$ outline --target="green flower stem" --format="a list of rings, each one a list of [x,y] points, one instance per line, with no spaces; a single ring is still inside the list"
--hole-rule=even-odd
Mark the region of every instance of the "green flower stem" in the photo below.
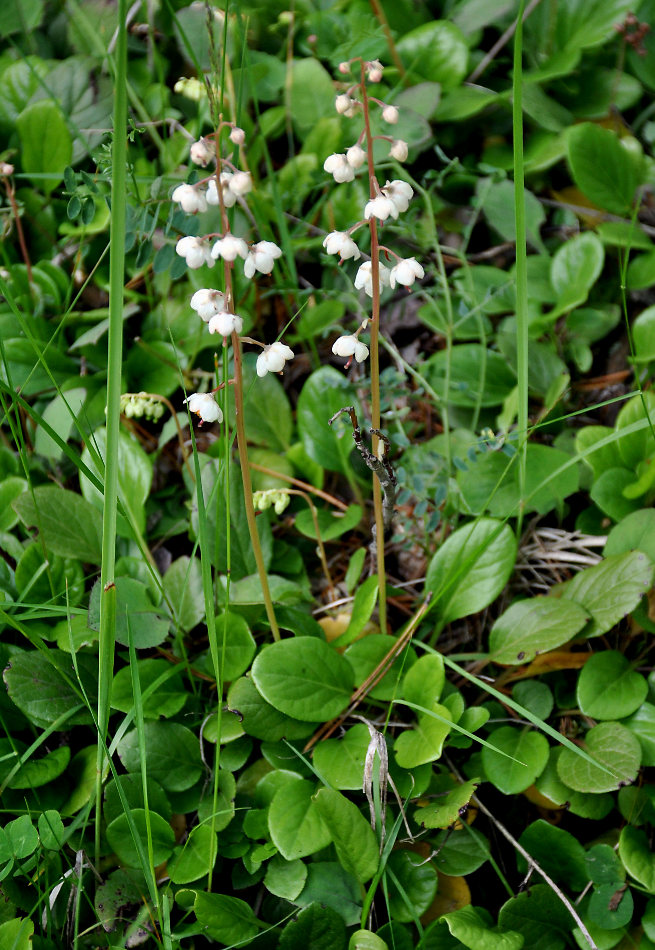
[[[118,31],[115,60],[111,201],[107,405],[106,416],[107,440],[104,491],[99,646],[98,722],[95,834],[95,859],[98,864],[101,848],[101,820],[102,786],[106,755],[106,738],[109,718],[115,642],[116,592],[114,579],[116,548],[116,527],[118,492],[118,446],[120,426],[120,412],[124,285],[126,207],[127,137],[127,35],[126,26],[127,0],[118,0]]]
[[[524,0],[520,0],[517,17],[514,46],[513,93],[513,130],[516,251],[516,293],[517,349],[519,465],[518,472],[520,502],[517,523],[517,533],[520,538],[523,516],[527,458],[528,408],[528,297],[523,144],[522,81],[522,43]]]
[[[371,244],[372,307],[370,327],[371,403],[371,424],[373,429],[380,429],[380,381],[379,358],[380,293],[379,278],[379,244],[376,218],[372,215],[369,221]],[[387,632],[385,553],[384,549],[385,533],[381,485],[378,479],[374,476],[373,485],[374,512],[376,531],[376,567],[379,593],[378,604],[380,629],[383,634]],[[370,198],[374,199],[378,192],[375,174],[369,104],[366,87],[366,74],[364,61],[360,61],[362,101],[365,129]],[[372,452],[377,458],[380,441],[377,435],[372,435]]]

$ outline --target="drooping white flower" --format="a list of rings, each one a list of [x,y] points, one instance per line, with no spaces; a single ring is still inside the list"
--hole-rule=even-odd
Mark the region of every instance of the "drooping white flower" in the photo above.
[[[395,124],[398,122],[399,114],[398,110],[395,106],[387,105],[382,112],[382,116],[383,120],[389,124]]]
[[[424,276],[424,269],[420,263],[413,257],[399,260],[391,270],[389,277],[390,286],[394,288],[397,283],[408,287],[414,284],[416,278],[422,279]]]
[[[361,363],[369,356],[369,348],[353,334],[338,337],[335,341],[332,347],[332,352],[336,355],[343,357],[354,357],[357,362]]]
[[[383,67],[379,60],[375,60],[366,64],[367,66],[367,78],[372,83],[377,83],[381,82],[383,73]]]
[[[407,210],[409,202],[414,193],[412,188],[407,182],[400,180],[387,181],[381,190],[383,194],[393,202],[398,212],[403,212]]]
[[[213,268],[214,262],[209,247],[205,241],[197,237],[191,236],[187,236],[178,240],[176,247],[176,253],[186,259],[187,266],[192,269],[199,269],[204,263]]]
[[[408,145],[404,140],[396,139],[392,143],[389,153],[390,157],[400,162],[406,161],[408,154]]]
[[[338,69],[341,74],[347,74],[350,70],[350,63],[347,61],[343,61],[339,63]]]
[[[242,196],[248,193],[252,190],[252,178],[249,172],[238,171],[233,174],[229,184],[230,190],[237,196]]]
[[[347,113],[352,106],[353,101],[351,97],[344,93],[337,96],[335,102],[335,106],[336,110],[339,114],[343,114]]]
[[[232,142],[237,145],[243,145],[245,142],[245,133],[243,129],[235,126],[231,131],[229,137]]]
[[[226,208],[230,208],[236,203],[237,195],[231,188],[232,173],[223,171],[220,175],[220,184],[223,197],[223,202]],[[208,205],[219,206],[220,202],[215,176],[208,183],[206,198]]]
[[[224,337],[230,336],[234,332],[241,334],[243,327],[243,320],[239,315],[223,310],[210,318],[208,325],[209,333],[217,333]]]
[[[252,246],[244,262],[244,275],[248,278],[252,278],[256,271],[265,274],[270,274],[274,265],[274,260],[278,258],[282,255],[282,251],[275,243],[268,241],[260,241]]]
[[[354,180],[354,169],[347,160],[345,155],[338,153],[332,153],[325,161],[323,166],[325,171],[333,175],[335,182],[340,183]]]
[[[190,301],[191,308],[195,310],[204,322],[208,322],[212,316],[221,311],[225,305],[225,299],[223,293],[217,290],[209,289],[200,289],[193,294]]]
[[[214,244],[211,250],[211,254],[214,259],[221,258],[228,261],[234,261],[238,256],[245,260],[248,255],[248,246],[244,240],[229,233],[222,238],[217,240]]]
[[[380,194],[368,201],[365,207],[364,214],[365,219],[369,219],[374,216],[381,221],[385,221],[390,216],[396,219],[399,213],[395,202],[384,194]]]
[[[224,414],[211,393],[194,393],[185,399],[183,403],[188,404],[189,411],[198,415],[202,422],[222,422]]]
[[[215,157],[215,150],[213,143],[202,137],[190,146],[190,157],[192,162],[205,168],[209,162]]]
[[[183,210],[187,213],[193,213],[206,211],[207,203],[205,193],[201,190],[189,184],[180,184],[173,192],[171,198],[173,202],[180,203]]]
[[[346,151],[346,159],[348,163],[352,168],[357,169],[362,166],[366,159],[366,152],[357,144],[355,144]]]
[[[360,265],[354,282],[356,289],[364,289],[366,294],[371,297],[373,296],[372,262],[368,261]],[[382,264],[379,264],[379,287],[380,291],[389,284],[389,269]]]
[[[323,245],[328,254],[339,254],[342,261],[348,259],[358,260],[361,255],[359,248],[351,237],[346,232],[338,231],[334,231],[329,233],[323,241]]]
[[[278,373],[282,371],[286,361],[293,359],[294,355],[293,351],[286,345],[279,341],[267,346],[266,345],[257,358],[256,367],[257,375],[262,378],[268,373]]]

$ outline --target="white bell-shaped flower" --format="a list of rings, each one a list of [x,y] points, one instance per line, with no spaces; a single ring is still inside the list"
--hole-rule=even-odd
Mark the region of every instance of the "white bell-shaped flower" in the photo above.
[[[209,247],[205,241],[197,237],[191,236],[187,236],[178,240],[176,247],[176,253],[180,256],[185,258],[189,268],[194,269],[199,269],[204,263],[213,268],[214,262]]]
[[[229,184],[230,190],[237,196],[242,196],[248,193],[252,190],[252,178],[249,172],[238,171],[233,174]]]
[[[389,156],[399,162],[403,162],[407,160],[408,154],[408,144],[403,140],[397,139],[392,142],[389,154]]]
[[[243,239],[236,237],[233,234],[229,233],[222,238],[217,240],[214,244],[211,250],[211,254],[214,259],[221,258],[228,261],[234,261],[236,257],[240,257],[245,260],[248,255],[248,245]]]
[[[257,358],[256,367],[257,375],[262,378],[268,373],[278,373],[282,371],[286,361],[293,359],[294,355],[293,351],[286,345],[279,341],[267,346],[266,345]]]
[[[369,356],[369,348],[353,334],[338,337],[335,341],[332,347],[333,354],[343,357],[354,357],[357,362],[361,363]]]
[[[231,183],[233,176],[231,172],[222,172],[220,175],[220,183],[224,206],[228,208],[232,207],[236,203],[237,195],[231,188]],[[220,202],[215,176],[209,182],[207,188],[207,204],[213,206],[218,206]]]
[[[398,110],[395,106],[387,105],[382,112],[382,116],[383,120],[389,124],[395,124],[398,122],[399,114]]]
[[[357,289],[363,289],[368,296],[373,297],[373,291],[372,263],[366,260],[359,268],[354,282]],[[385,266],[379,263],[379,288],[381,293],[383,288],[389,284],[389,269]]]
[[[347,159],[345,155],[340,153],[334,153],[325,160],[323,167],[325,171],[333,175],[335,182],[340,183],[346,182],[354,180],[354,169]]]
[[[270,274],[274,265],[274,260],[280,257],[282,253],[281,249],[274,243],[269,241],[260,241],[252,246],[244,262],[244,275],[248,278],[252,278],[256,271],[265,274]]]
[[[217,333],[224,337],[230,336],[234,332],[241,335],[243,328],[243,320],[239,315],[223,310],[209,319],[208,328],[210,333]]]
[[[323,245],[328,254],[339,254],[342,261],[348,259],[358,260],[361,255],[359,248],[352,238],[346,232],[340,231],[334,231],[329,233],[323,241]]]
[[[173,201],[180,204],[183,210],[187,213],[194,213],[206,211],[207,203],[205,192],[189,184],[180,184],[173,192],[171,197]]]
[[[353,102],[352,98],[344,93],[336,96],[335,105],[336,111],[340,114],[346,114],[352,106]]]
[[[382,223],[390,216],[397,220],[399,212],[395,202],[384,194],[379,194],[374,198],[369,200],[365,207],[364,216],[367,220],[373,217],[378,218]]]
[[[184,404],[188,404],[189,411],[198,415],[202,422],[222,422],[224,414],[211,393],[195,393],[184,399]]]
[[[393,202],[398,212],[403,212],[407,210],[409,202],[414,193],[412,188],[407,182],[400,180],[395,180],[391,181],[387,181],[385,185],[381,190],[382,194]]]
[[[211,289],[200,289],[193,294],[190,303],[191,308],[195,310],[204,322],[208,322],[212,316],[224,309],[225,303],[224,295],[220,291]]]
[[[416,278],[421,279],[424,277],[424,269],[420,263],[413,257],[399,260],[392,268],[389,277],[390,286],[393,288],[398,284],[409,287],[414,284]]]
[[[356,143],[346,151],[346,159],[349,165],[354,169],[358,169],[363,165],[366,160],[366,153],[364,149]]]
[[[202,137],[190,146],[190,157],[192,162],[205,168],[209,162],[215,157],[215,150],[213,143]]]

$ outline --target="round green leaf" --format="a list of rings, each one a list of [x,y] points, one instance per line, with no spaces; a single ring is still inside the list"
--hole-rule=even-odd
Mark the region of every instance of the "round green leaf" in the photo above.
[[[151,459],[136,441],[124,433],[120,431],[118,450],[118,483],[119,497],[123,508],[131,515],[140,532],[145,529],[145,502],[149,494],[153,472],[153,464]],[[95,450],[93,456],[87,446],[82,453],[82,461],[102,482],[104,478],[104,467],[106,456],[106,429],[102,427],[93,433],[93,443]],[[102,510],[103,494],[80,471],[80,485],[84,498]],[[119,515],[118,524],[120,533],[131,538],[132,532]],[[99,455],[102,462],[96,465],[95,455]]]
[[[566,241],[554,254],[551,265],[551,281],[559,299],[555,309],[557,313],[571,309],[586,300],[590,289],[600,274],[604,261],[604,248],[598,237],[591,232],[585,232]]]
[[[569,912],[549,886],[544,884],[535,884],[525,891],[507,901],[499,911],[498,922],[500,929],[520,932],[524,938],[524,948],[531,950],[563,950],[568,944],[571,922]]]
[[[310,734],[314,727],[312,723],[298,721],[281,713],[265,700],[249,677],[242,677],[231,685],[228,694],[228,708],[238,716],[246,734],[265,741],[276,742],[284,738],[288,739],[303,738]]]
[[[301,911],[296,918],[288,923],[281,934],[277,950],[299,950],[299,948],[311,948],[311,950],[341,950],[345,947],[346,935],[346,926],[340,914],[336,910],[315,901]]]
[[[249,904],[235,897],[198,891],[195,898],[194,909],[198,922],[205,933],[214,940],[229,946],[249,943],[258,933],[259,925]]]
[[[445,88],[457,87],[466,74],[468,59],[468,48],[462,31],[452,23],[445,20],[437,20],[423,24],[404,34],[395,45],[405,67],[412,75],[433,82],[438,82]]]
[[[646,767],[655,766],[655,705],[645,701],[634,714],[627,719],[623,723],[637,738],[640,744],[642,752],[642,765]]]
[[[12,656],[10,664],[4,671],[4,678],[10,698],[27,717],[37,726],[47,726],[70,711],[72,713],[64,720],[67,726],[91,723],[90,712],[84,707],[80,693],[74,688],[75,674],[69,655],[57,650],[51,650],[45,655],[37,651],[19,653]],[[97,664],[88,656],[79,658],[78,668],[91,703],[96,692],[93,677],[97,675]]]
[[[538,819],[530,824],[520,836],[519,842],[536,862],[558,883],[575,892],[581,892],[588,882],[588,874],[585,850],[574,835],[563,829],[552,825],[542,819]],[[521,855],[517,855],[517,862],[520,874],[527,872],[527,863]]]
[[[551,690],[545,683],[532,679],[517,682],[512,689],[512,698],[534,715],[543,720],[547,719],[552,711],[554,704],[554,698]]]
[[[619,858],[613,848],[606,844],[593,845],[587,852],[585,858],[589,879],[596,885],[607,884],[624,881],[626,874]]]
[[[339,739],[329,739],[318,744],[314,751],[313,761],[318,774],[331,786],[345,790],[354,790],[361,789],[363,780],[365,760],[370,741],[369,730],[365,724],[359,722],[353,726]]]
[[[280,855],[276,855],[268,862],[264,882],[267,889],[276,896],[292,901],[301,893],[307,879],[307,865],[299,859],[288,861]]]
[[[567,133],[568,158],[575,183],[594,204],[607,211],[620,215],[628,213],[633,201],[639,179],[635,162],[628,152],[621,144],[615,132],[594,123],[585,122],[572,126]]]
[[[557,767],[563,748],[559,746],[551,749],[548,763],[536,782],[536,787],[539,792],[558,806],[566,807],[572,814],[595,820],[601,820],[614,808],[614,801],[612,796],[608,794],[592,794],[575,791],[563,783],[559,775]]]
[[[549,597],[537,597],[515,603],[496,620],[490,633],[489,648],[491,659],[500,664],[514,665],[529,662],[538,654],[550,650],[567,642],[583,628],[588,618],[586,611],[577,604]]]
[[[437,876],[433,863],[424,861],[421,856],[405,850],[392,851],[386,866],[388,878],[389,895],[388,912],[391,920],[402,922],[410,922],[421,916],[430,906],[437,892]]]
[[[632,918],[634,907],[634,903],[631,890],[619,881],[601,885],[592,892],[587,911],[590,919],[598,926],[606,930],[614,930],[626,926]]]
[[[58,104],[54,99],[46,98],[31,104],[21,112],[16,121],[16,127],[20,138],[21,146],[20,154],[23,171],[31,176],[34,186],[48,194],[62,181],[65,168],[72,162],[72,139],[66,121]]]
[[[143,713],[145,718],[171,717],[181,710],[187,700],[187,694],[184,690],[180,671],[164,660],[151,658],[137,661],[138,675],[142,694],[159,679],[163,680],[157,689],[143,700]],[[134,698],[131,667],[121,668],[114,677],[111,694],[111,707],[127,713],[134,707]]]
[[[347,926],[353,926],[360,922],[362,910],[362,887],[353,874],[349,873],[337,861],[326,861],[314,860],[307,865],[307,881],[302,891],[293,902],[299,906],[305,907],[316,902],[337,912]]]
[[[581,792],[600,793],[617,789],[620,785],[632,783],[637,775],[641,759],[641,750],[638,741],[628,729],[616,722],[604,722],[589,730],[585,737],[583,748],[599,765],[591,763],[568,748],[562,750],[557,765],[557,770],[562,782],[570,788]]]
[[[20,860],[25,858],[32,854],[39,846],[39,838],[37,830],[33,824],[31,818],[27,815],[23,815],[5,825],[5,829],[13,855]]]
[[[432,709],[441,696],[445,683],[445,673],[443,660],[440,654],[426,654],[416,661],[404,676],[402,687],[402,695],[407,701]]]
[[[610,650],[592,655],[582,669],[578,679],[576,695],[579,707],[584,714],[596,720],[613,720],[622,719],[634,713],[643,703],[648,692],[648,684],[645,678],[635,671],[625,657],[617,651]]]
[[[156,721],[144,723],[145,753],[149,775],[167,791],[176,792],[191,788],[200,777],[203,769],[198,738],[187,728],[177,723]],[[141,757],[138,733],[136,729],[125,735],[118,745],[119,757],[128,772],[139,772],[141,767]]]
[[[25,479],[14,476],[10,476],[0,482],[0,532],[5,532],[9,531],[14,527],[18,520],[19,516],[16,508],[12,506],[12,502],[16,499],[28,489],[28,484]],[[61,488],[57,488],[58,493],[62,491]],[[40,489],[36,488],[35,492]]]
[[[43,485],[35,488],[33,493],[21,495],[14,500],[13,507],[23,522],[29,526],[37,526],[48,550],[63,557],[68,557],[99,564],[101,560],[102,521],[100,513],[86,500],[78,494],[53,485]],[[13,478],[10,482],[21,481]]]
[[[472,873],[482,866],[488,859],[490,855],[489,843],[485,836],[475,829],[468,828],[454,831],[443,831],[435,838],[433,846],[437,853],[432,861],[441,873],[451,876],[464,876]]]
[[[107,841],[118,857],[119,861],[126,866],[136,868],[141,866],[141,859],[133,839],[127,816],[123,814],[117,817],[106,829]],[[155,866],[165,861],[171,854],[175,845],[175,835],[172,828],[166,820],[155,812],[150,812],[150,822],[153,850],[153,862]],[[148,845],[146,815],[145,809],[131,809],[130,814],[141,842],[144,853],[148,854]]]
[[[516,555],[516,540],[510,527],[492,519],[482,518],[458,529],[447,539],[434,556],[428,568],[425,588],[432,593],[442,624],[479,612],[491,603],[503,589],[512,571]]]
[[[103,812],[106,823],[109,824],[125,811],[117,786],[119,785],[129,809],[139,808],[143,809],[145,804],[141,774],[129,773],[118,775],[117,780],[111,779],[105,787]],[[148,776],[147,781],[147,787],[148,805],[151,810],[156,812],[169,821],[173,813],[167,797],[160,784]]]
[[[285,859],[289,861],[315,853],[328,845],[331,840],[330,832],[324,823],[313,799],[315,788],[314,784],[303,779],[298,779],[278,789],[269,806],[268,820],[271,839]]]
[[[163,585],[164,593],[168,600],[173,605],[175,622],[186,633],[203,620],[205,615],[205,607],[202,586],[202,580],[200,560],[183,556],[178,558],[170,565],[163,578]]]
[[[326,721],[339,715],[348,705],[354,682],[354,671],[347,660],[328,646],[326,642],[310,637],[299,637],[277,642],[265,647],[255,660],[252,669],[252,676],[257,688],[267,701],[281,712],[296,719],[314,722]]]
[[[185,843],[168,863],[168,871],[172,883],[177,885],[189,883],[197,880],[207,874],[215,864],[217,856],[217,833],[212,830],[209,823],[194,827]]]
[[[464,408],[473,408],[479,403],[482,407],[499,406],[505,401],[516,385],[516,377],[502,355],[477,343],[455,345],[451,353],[444,350],[439,351],[429,358],[425,365],[430,384],[445,401]],[[457,386],[452,381],[458,381]]]
[[[452,719],[450,711],[444,706],[433,702],[430,711],[433,715],[426,713],[419,715],[417,724],[411,729],[403,731],[396,740],[394,746],[394,752],[397,763],[402,769],[410,769],[434,761],[440,757],[444,742],[450,731]]]
[[[611,529],[603,552],[604,556],[622,554],[637,549],[646,553],[651,561],[655,562],[655,510],[651,508],[646,509],[642,508],[629,514]]]
[[[504,794],[514,794],[523,791],[531,785],[543,770],[548,760],[549,748],[546,738],[535,730],[521,729],[508,725],[495,730],[489,736],[489,742],[499,753],[486,746],[482,747],[482,761],[487,778]]]
[[[617,444],[622,463],[627,468],[633,470],[643,461],[651,456],[653,450],[650,426],[646,425],[641,429],[625,435],[621,434]],[[635,423],[644,422],[646,418],[646,409],[652,418],[655,410],[655,393],[647,389],[643,394],[633,397],[624,404],[618,414],[616,422],[617,433]]]
[[[249,668],[256,651],[256,644],[245,619],[241,616],[231,612],[220,614],[216,617],[216,631],[218,656],[223,658],[222,677],[224,681],[233,682]]]
[[[449,827],[459,820],[462,811],[469,803],[479,784],[479,779],[473,779],[457,786],[451,791],[445,795],[441,795],[436,801],[425,806],[416,809],[414,817],[418,824],[429,829],[444,829]]]
[[[388,944],[372,931],[360,929],[351,935],[348,947],[348,950],[388,950]]]
[[[355,674],[355,682],[358,686],[362,684],[389,652],[397,643],[397,638],[384,634],[371,634],[361,638],[350,645],[346,650],[344,654],[348,661],[353,667]],[[372,699],[388,701],[396,694],[399,676],[416,661],[415,652],[411,649],[402,651],[379,682],[368,694]]]
[[[351,474],[350,456],[353,449],[352,429],[347,415],[340,417],[332,426],[328,426],[329,419],[345,405],[354,404],[357,415],[361,419],[361,409],[353,397],[353,393],[342,373],[330,366],[325,366],[314,372],[304,384],[298,400],[297,413],[298,428],[304,448],[310,458],[326,469]]]
[[[69,746],[63,746],[38,759],[30,759],[21,767],[7,784],[9,788],[18,789],[36,788],[46,785],[61,775],[66,769],[70,761],[71,751]]]
[[[569,581],[556,588],[561,597],[577,603],[591,615],[591,622],[584,632],[588,636],[598,636],[606,632],[636,607],[644,594],[650,589],[653,579],[653,567],[648,557],[639,551],[632,551],[624,554],[611,555],[598,564],[579,572]]]
[[[38,816],[38,829],[41,845],[48,850],[58,851],[63,847],[65,839],[65,832],[63,823],[59,812],[52,810],[47,810]]]
[[[636,359],[641,362],[649,362],[655,359],[655,306],[651,306],[641,312],[632,325],[633,341]],[[655,256],[652,252],[641,257],[647,257],[650,265],[646,286],[650,286],[654,282],[653,267],[655,263]]]

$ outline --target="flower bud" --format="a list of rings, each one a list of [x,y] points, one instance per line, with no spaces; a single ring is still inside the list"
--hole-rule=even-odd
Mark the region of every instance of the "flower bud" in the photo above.
[[[14,174],[14,165],[3,161],[0,165],[0,175],[4,176],[8,176]]]
[[[381,82],[383,73],[383,65],[377,60],[367,63],[367,78],[372,83],[377,83]]]
[[[338,69],[341,74],[348,74],[350,71],[350,62],[344,61],[339,64]]]
[[[383,108],[382,115],[383,120],[389,124],[397,124],[399,116],[398,109],[394,106],[388,105]]]
[[[232,142],[237,145],[243,145],[245,142],[245,134],[244,130],[239,127],[234,127],[231,131],[229,137]]]
[[[351,109],[353,100],[352,101],[351,97],[344,93],[336,97],[335,104],[336,111],[340,114],[345,114]]]
[[[352,168],[357,169],[362,166],[366,159],[366,153],[357,143],[348,149],[346,153],[346,159],[348,163]]]
[[[191,145],[190,150],[190,157],[192,162],[205,168],[209,162],[214,158],[215,152],[213,144],[203,137]]]
[[[408,154],[408,145],[404,140],[398,139],[393,141],[390,149],[389,156],[400,162],[406,161]]]

